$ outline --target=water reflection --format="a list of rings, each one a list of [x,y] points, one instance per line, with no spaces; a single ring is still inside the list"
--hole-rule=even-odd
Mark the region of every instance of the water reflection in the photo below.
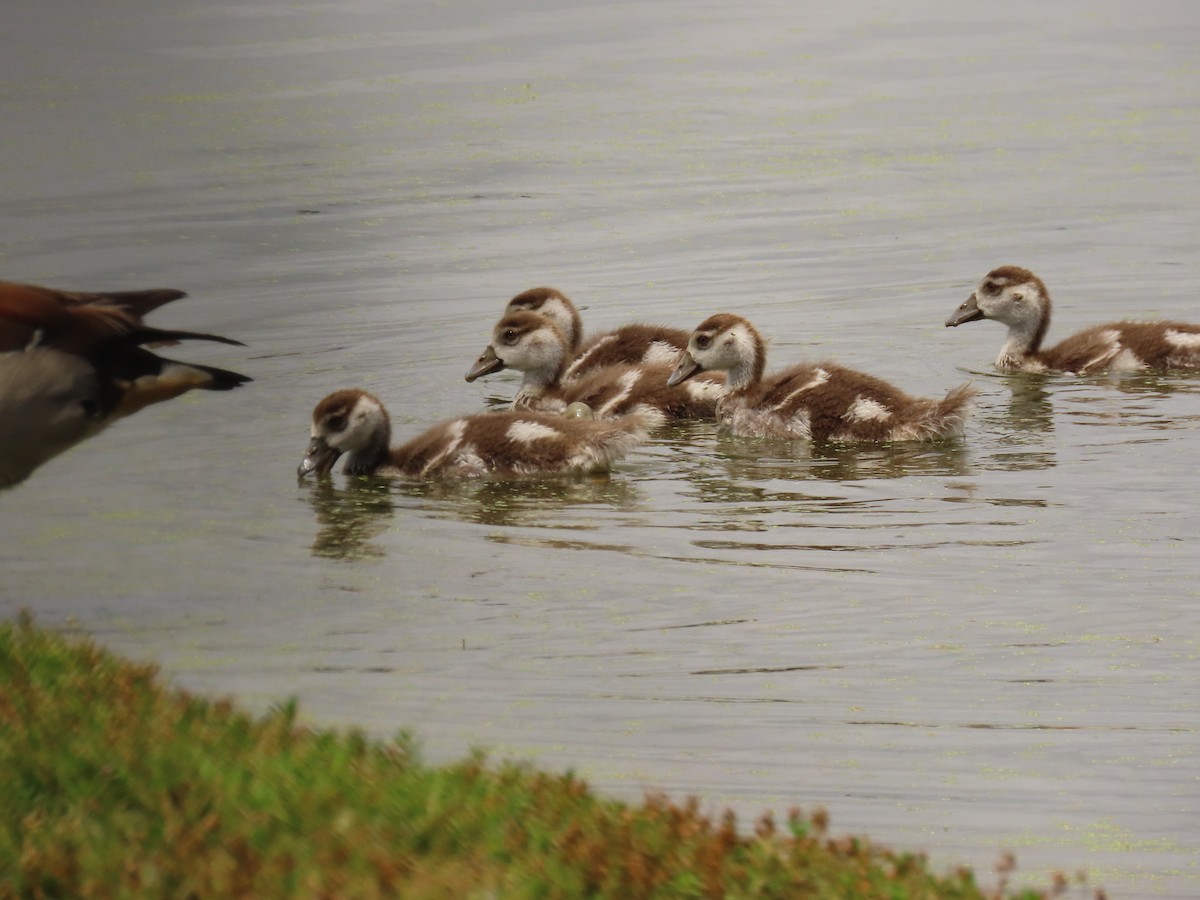
[[[319,527],[311,547],[313,556],[347,560],[382,558],[385,554],[384,549],[372,540],[386,531],[394,512],[394,504],[387,480],[378,478],[348,478],[345,488],[337,488],[331,480],[322,480],[309,484],[307,498],[314,511]]]
[[[1200,414],[1195,413],[1192,407],[1181,407],[1170,402],[1174,397],[1200,394],[1200,379],[1186,374],[1137,373],[1091,379],[1080,383],[1077,389],[1063,395],[1073,422],[1084,425],[1111,425],[1167,430],[1188,429],[1200,421]]]
[[[969,474],[969,460],[965,443],[957,439],[939,442],[903,443],[876,445],[831,445],[817,446],[800,442],[748,439],[722,434],[716,440],[709,462],[717,471],[717,477],[726,480],[734,491],[746,490],[736,482],[758,482],[779,479],[832,482],[849,482],[876,479],[893,479],[914,476],[961,476]],[[705,476],[693,471],[693,477],[702,478],[711,488],[712,472]]]
[[[1022,373],[982,374],[1004,385],[1011,394],[1004,409],[986,408],[986,399],[981,401],[978,419],[1007,436],[1008,444],[1045,444],[1055,429],[1055,411],[1051,393],[1073,420],[1082,424],[1111,424],[1173,428],[1187,427],[1200,419],[1200,415],[1180,414],[1164,403],[1174,395],[1200,394],[1200,375],[1189,373],[1128,373],[1106,374],[1085,378],[1055,374]],[[1047,453],[1042,461],[1047,465],[1054,465]],[[1039,454],[1030,454],[1031,460],[1036,460]]]
[[[453,518],[477,524],[506,527],[519,526],[527,527],[592,528],[589,524],[547,520],[548,515],[590,506],[630,508],[638,503],[638,491],[623,478],[598,474],[506,479],[494,478],[430,481],[424,482],[398,480],[394,482],[396,494],[417,500],[427,515],[444,518]]]
[[[1122,393],[1137,394],[1146,394],[1159,397],[1180,393],[1185,394],[1200,394],[1200,373],[1188,372],[1177,372],[1175,373],[1134,373],[1110,378],[1109,382]]]
[[[307,499],[314,511],[319,527],[311,547],[312,555],[347,560],[382,558],[387,551],[374,540],[389,529],[398,506],[430,518],[451,518],[475,524],[502,527],[551,527],[559,529],[593,530],[600,526],[587,520],[570,521],[569,514],[597,505],[617,509],[633,508],[638,502],[638,491],[625,481],[604,476],[563,476],[541,479],[476,479],[420,481],[374,477],[346,478],[340,488],[333,479],[308,484]]]
[[[990,405],[989,400],[996,398],[997,392],[983,392],[977,402],[976,428],[982,428],[986,433],[982,446],[984,454],[981,460],[982,468],[997,471],[1028,471],[1046,469],[1057,464],[1052,442],[1054,430],[1054,409],[1047,386],[1055,376],[1032,373],[999,374],[990,373],[985,376],[1008,391],[1007,401],[1001,405]]]
[[[1011,394],[1007,409],[1003,417],[1003,423],[1013,430],[1044,435],[1052,431],[1054,426],[1053,409],[1049,393],[1046,388],[1047,376],[1039,374],[1022,373],[1004,377],[1004,382],[1009,389]]]

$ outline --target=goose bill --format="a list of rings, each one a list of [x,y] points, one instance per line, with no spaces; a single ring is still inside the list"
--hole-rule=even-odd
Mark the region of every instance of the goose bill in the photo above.
[[[976,294],[973,293],[967,300],[963,302],[946,321],[946,327],[955,327],[962,324],[984,318],[984,314],[978,306]]]
[[[319,478],[328,476],[341,452],[330,446],[322,437],[315,436],[311,439],[304,458],[297,471],[298,476],[302,478],[307,475],[315,473]]]
[[[489,345],[465,375],[466,382],[472,382],[480,377],[504,369],[505,364],[496,354],[493,347]]]
[[[689,352],[683,351],[675,369],[670,376],[667,382],[667,386],[674,386],[686,380],[701,371],[701,367],[693,358]]]

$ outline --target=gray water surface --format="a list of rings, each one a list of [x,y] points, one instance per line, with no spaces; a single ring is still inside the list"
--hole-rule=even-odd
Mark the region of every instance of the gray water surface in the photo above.
[[[1186,376],[1091,379],[999,376],[989,368],[1003,336],[992,322],[945,330],[941,323],[990,267],[1013,262],[1038,271],[1058,301],[1053,336],[1125,315],[1200,320],[1195,263],[1200,222],[1200,7],[1184,2],[959,4],[935,0],[847,5],[539,2],[90,4],[66,1],[7,10],[0,40],[0,256],[3,278],[79,288],[183,287],[193,297],[156,314],[154,323],[231,334],[249,347],[181,347],[178,356],[245,371],[257,380],[236,394],[192,396],[143,413],[53,463],[0,500],[0,614],[30,608],[42,624],[77,629],[128,655],[160,661],[173,683],[265,708],[295,694],[311,720],[389,734],[412,727],[436,761],[475,746],[579,774],[625,798],[656,788],[753,817],[766,808],[828,806],[835,828],[987,871],[1003,850],[1015,851],[1025,879],[1084,868],[1115,897],[1200,897],[1200,514],[1200,379]],[[969,379],[980,389],[977,411],[961,443],[830,450],[733,439],[706,422],[675,426],[629,457],[609,478],[446,484],[294,481],[313,403],[335,387],[366,386],[389,404],[398,437],[513,395],[514,377],[462,382],[508,296],[546,282],[575,297],[591,330],[639,319],[690,327],[717,310],[744,313],[769,337],[772,363],[832,357],[929,396]]]

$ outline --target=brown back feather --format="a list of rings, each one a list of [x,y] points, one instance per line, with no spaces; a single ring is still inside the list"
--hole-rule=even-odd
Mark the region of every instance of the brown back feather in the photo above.
[[[403,474],[414,477],[456,473],[454,467],[459,453],[472,452],[489,472],[504,475],[516,475],[563,471],[582,453],[591,451],[599,464],[608,464],[646,437],[645,421],[635,415],[604,421],[565,418],[557,415],[528,411],[476,414],[439,423],[391,452],[389,462]],[[509,431],[517,423],[527,423],[558,432],[562,438],[551,437],[528,441],[515,440]],[[457,448],[447,453],[454,441],[457,429],[462,429]]]

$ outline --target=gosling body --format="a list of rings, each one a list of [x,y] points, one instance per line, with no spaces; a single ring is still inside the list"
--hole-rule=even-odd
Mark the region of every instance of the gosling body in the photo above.
[[[719,375],[705,375],[685,385],[667,385],[672,366],[663,363],[618,364],[595,370],[573,379],[566,378],[571,365],[570,340],[556,323],[548,317],[524,309],[504,315],[494,328],[492,341],[466,376],[467,381],[507,368],[522,371],[524,378],[512,408],[561,412],[574,403],[585,403],[597,418],[607,418],[636,412],[660,421],[687,418],[712,418],[725,380]]]
[[[566,337],[570,356],[562,375],[564,381],[569,382],[605,368],[617,365],[673,365],[679,353],[687,345],[688,333],[682,329],[643,323],[633,323],[584,339],[581,318],[576,306],[564,293],[552,287],[536,287],[520,293],[511,299],[506,308],[506,315],[523,310],[541,314],[556,324]]]
[[[765,376],[765,341],[749,321],[733,314],[718,314],[704,321],[692,334],[669,381],[676,384],[713,369],[727,371],[726,390],[717,403],[716,418],[736,435],[748,437],[769,437],[816,442],[871,442],[942,439],[962,435],[974,391],[968,384],[957,387],[940,400],[913,397],[880,378],[830,362],[798,364]]]
[[[346,457],[342,472],[353,475],[377,475],[416,478],[455,478],[487,475],[516,476],[604,471],[647,438],[647,422],[636,414],[605,422],[526,411],[473,414],[441,422],[400,446],[391,448],[391,426],[388,412],[377,397],[357,388],[335,391],[318,403],[313,412],[310,444],[297,474],[327,476],[339,458]]]
[[[1001,371],[1062,372],[1076,375],[1140,371],[1183,371],[1200,369],[1200,325],[1175,321],[1134,322],[1122,321],[1094,326],[1077,333],[1046,349],[1042,346],[1051,322],[1052,302],[1043,280],[1027,269],[1015,266],[1001,266],[988,273],[970,295],[945,322],[948,328],[988,318],[1005,324],[1009,332],[994,365]]]

